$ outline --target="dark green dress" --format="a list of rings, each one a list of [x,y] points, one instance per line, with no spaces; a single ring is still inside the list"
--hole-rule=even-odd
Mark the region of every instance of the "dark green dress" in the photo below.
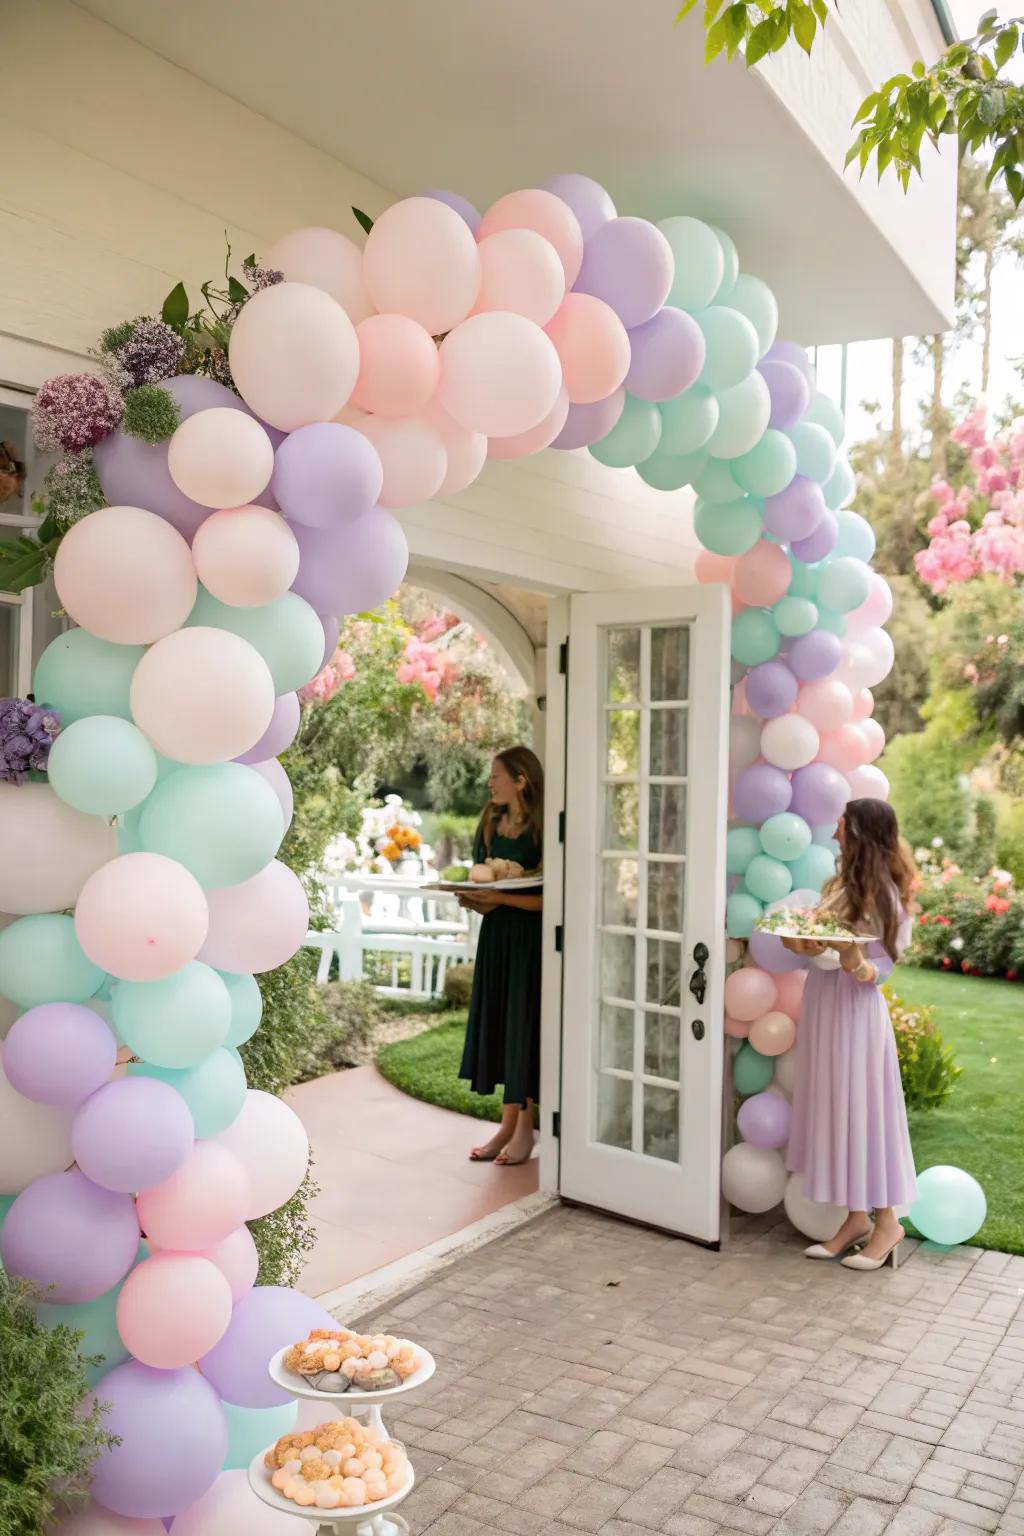
[[[500,1083],[504,1089],[504,1103],[522,1105],[539,1098],[539,1080],[542,926],[541,913],[501,905],[483,916],[477,949],[467,1030],[460,1076],[469,1081],[474,1092],[490,1096]],[[478,862],[488,856],[513,860],[529,871],[539,866],[542,851],[530,831],[513,839],[495,833],[489,851],[479,841],[473,853]]]

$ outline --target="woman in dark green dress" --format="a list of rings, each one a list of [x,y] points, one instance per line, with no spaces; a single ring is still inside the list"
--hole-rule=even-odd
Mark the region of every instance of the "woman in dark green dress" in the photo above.
[[[460,898],[460,904],[482,914],[461,1075],[478,1095],[491,1095],[500,1083],[504,1091],[504,1109],[500,1128],[490,1142],[471,1151],[471,1160],[511,1165],[528,1161],[534,1146],[534,1105],[539,1092],[542,897],[540,892],[498,892],[482,884]],[[505,750],[495,758],[488,784],[490,799],[479,824],[474,851],[475,862],[506,858],[531,873],[541,868],[543,848],[543,770],[535,754],[524,746]]]

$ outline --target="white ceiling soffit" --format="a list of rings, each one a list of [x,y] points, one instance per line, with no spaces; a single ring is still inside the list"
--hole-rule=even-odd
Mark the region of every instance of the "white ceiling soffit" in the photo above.
[[[743,266],[768,280],[781,301],[785,333],[810,343],[925,332],[941,327],[951,291],[952,224],[949,168],[929,153],[925,185],[913,188],[909,204],[890,179],[879,188],[840,171],[852,111],[875,77],[909,65],[914,49],[932,46],[916,13],[923,0],[872,0],[871,15],[830,20],[825,40],[809,62],[793,47],[760,74],[721,59],[705,69],[699,12],[675,28],[676,0],[205,0],[78,0],[82,8],[400,196],[447,185],[483,207],[501,193],[571,168],[592,174],[609,187],[621,211],[655,218],[686,211],[727,228],[739,244]]]

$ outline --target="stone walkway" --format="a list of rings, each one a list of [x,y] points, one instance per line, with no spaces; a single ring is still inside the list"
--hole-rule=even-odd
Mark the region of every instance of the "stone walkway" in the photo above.
[[[437,1355],[439,1374],[388,1426],[410,1447],[419,1484],[403,1510],[415,1536],[580,1536],[710,1536],[719,1531],[781,1536],[956,1536],[1024,1536],[1024,1259],[964,1248],[942,1253],[918,1246],[896,1273],[858,1274],[804,1260],[793,1229],[774,1218],[746,1219],[722,1255],[588,1213],[561,1208],[457,1263],[373,1320],[380,1330],[415,1336]]]

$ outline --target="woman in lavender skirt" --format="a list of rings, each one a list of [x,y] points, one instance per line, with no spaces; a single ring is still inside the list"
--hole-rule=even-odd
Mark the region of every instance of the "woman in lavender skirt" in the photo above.
[[[900,839],[896,817],[889,805],[874,799],[851,800],[839,824],[840,863],[837,874],[824,891],[819,913],[857,933],[874,936],[875,942],[830,946],[807,940],[784,940],[786,947],[811,959],[800,1015],[792,1120],[786,1166],[801,1175],[806,1198],[847,1208],[848,1215],[831,1241],[806,1249],[808,1258],[828,1260],[858,1248],[841,1260],[850,1269],[877,1269],[889,1259],[894,1266],[904,1233],[893,1208],[911,1204],[915,1197],[915,1174],[894,1034],[885,999],[879,989],[909,941],[913,863]]]

